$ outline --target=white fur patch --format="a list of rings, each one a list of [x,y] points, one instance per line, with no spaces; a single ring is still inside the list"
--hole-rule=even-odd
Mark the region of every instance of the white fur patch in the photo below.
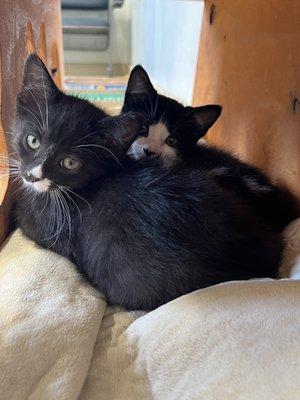
[[[207,141],[203,138],[202,138],[198,140],[197,145],[202,146],[208,146],[208,145]]]
[[[169,135],[169,131],[164,123],[160,122],[149,127],[148,137],[140,137],[133,143],[128,152],[129,155],[134,158],[137,159],[145,157],[144,148],[153,153],[158,154],[167,159],[176,159],[176,151],[164,142]]]
[[[36,179],[39,179],[35,182],[30,182],[24,179],[23,180],[26,186],[31,188],[38,192],[46,192],[49,188],[51,186],[51,182],[48,178],[43,178],[42,164],[39,165],[31,169],[30,172]]]
[[[30,171],[35,178],[40,179],[42,178],[42,165],[39,165],[31,169],[31,171]]]
[[[52,182],[49,179],[45,178],[41,180],[34,182],[30,182],[26,180],[23,178],[24,185],[40,193],[45,192],[50,188]]]
[[[139,159],[145,157],[145,154],[144,149],[147,149],[148,146],[140,143],[140,139],[136,139],[134,143],[131,146],[128,151],[128,155],[134,159],[138,160]]]
[[[45,178],[39,181],[35,182],[32,184],[35,190],[39,192],[46,192],[49,188],[51,185],[51,181],[49,179]]]

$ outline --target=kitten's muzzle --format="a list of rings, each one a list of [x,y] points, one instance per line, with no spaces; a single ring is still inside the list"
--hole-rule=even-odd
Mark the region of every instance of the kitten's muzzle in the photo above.
[[[40,178],[35,177],[32,173],[31,171],[26,171],[23,175],[25,180],[27,180],[29,182],[33,183],[41,180],[40,179]]]

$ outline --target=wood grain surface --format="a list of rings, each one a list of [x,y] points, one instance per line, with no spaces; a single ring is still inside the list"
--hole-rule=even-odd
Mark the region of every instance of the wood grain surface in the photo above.
[[[223,105],[223,111],[219,120],[207,135],[209,142],[230,150],[243,159],[264,169],[274,181],[288,186],[300,200],[300,41],[300,1],[290,0],[281,1],[275,0],[206,0],[203,20],[193,101],[194,105],[214,103]]]
[[[0,90],[0,157],[12,152],[10,132],[13,120],[15,99],[20,87],[24,63],[29,53],[36,51],[53,73],[56,83],[61,87],[64,79],[63,48],[62,44],[61,11],[59,0],[14,0],[1,0],[0,13]],[[0,168],[0,245],[9,231],[9,214],[13,198],[14,189],[8,184],[7,175],[7,167],[1,162]]]

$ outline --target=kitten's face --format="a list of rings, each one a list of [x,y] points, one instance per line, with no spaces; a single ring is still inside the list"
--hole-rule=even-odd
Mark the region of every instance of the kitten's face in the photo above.
[[[38,192],[45,192],[56,187],[72,189],[82,188],[88,183],[108,173],[113,169],[117,168],[136,135],[139,128],[138,121],[133,115],[127,115],[116,117],[109,117],[101,110],[86,101],[64,94],[56,87],[42,62],[37,56],[31,55],[25,65],[23,86],[17,100],[15,124],[14,128],[15,138],[15,144],[19,157],[20,165],[19,169],[25,186]]]
[[[183,155],[196,145],[218,118],[221,112],[221,107],[217,105],[211,105],[200,107],[186,107],[175,100],[158,94],[154,88],[145,70],[140,66],[136,66],[131,73],[126,92],[124,104],[122,112],[132,111],[143,114],[149,120],[149,130],[144,136],[140,135],[130,148],[129,153],[132,157],[136,159],[154,154],[159,154],[168,160],[173,160]]]

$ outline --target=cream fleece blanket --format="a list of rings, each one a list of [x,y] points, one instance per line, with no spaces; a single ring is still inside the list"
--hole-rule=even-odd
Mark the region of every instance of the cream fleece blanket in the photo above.
[[[16,231],[9,240],[0,254],[0,400],[36,400],[145,400],[149,399],[166,400],[300,400],[300,281],[286,280],[274,281],[268,280],[228,283],[197,291],[177,299],[149,313],[126,312],[120,309],[107,307],[104,299],[80,277],[71,263],[50,251],[42,250],[22,235],[20,231]],[[296,222],[288,231],[290,237],[284,270],[292,266],[296,257],[300,254],[300,229]]]

